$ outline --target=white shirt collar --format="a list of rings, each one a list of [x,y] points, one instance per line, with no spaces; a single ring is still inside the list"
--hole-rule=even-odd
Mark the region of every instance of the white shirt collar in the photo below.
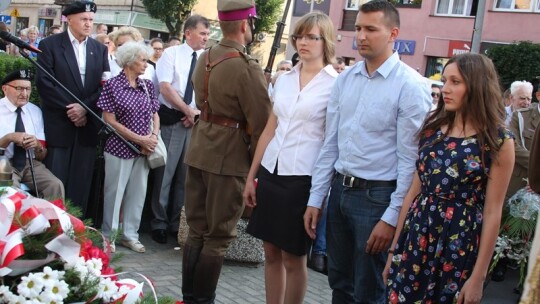
[[[87,42],[88,38],[89,37],[85,37],[85,40],[81,42],[79,42],[79,40],[75,38],[75,37],[72,33],[69,27],[68,28],[67,30],[70,42],[73,43],[75,40],[78,43],[83,44]]]

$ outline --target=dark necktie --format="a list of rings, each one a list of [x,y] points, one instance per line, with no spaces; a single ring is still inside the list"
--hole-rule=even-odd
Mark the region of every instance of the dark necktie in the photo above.
[[[12,159],[12,163],[15,168],[19,171],[22,171],[26,164],[26,150],[18,145],[14,145],[14,154]],[[15,132],[25,132],[25,130],[21,114],[22,110],[20,107],[16,109],[17,115],[15,127]]]
[[[192,102],[193,90],[191,79],[195,66],[197,60],[197,56],[196,52],[192,52],[192,58],[190,68],[188,75],[188,79],[184,93],[184,101],[186,104],[190,104]]]

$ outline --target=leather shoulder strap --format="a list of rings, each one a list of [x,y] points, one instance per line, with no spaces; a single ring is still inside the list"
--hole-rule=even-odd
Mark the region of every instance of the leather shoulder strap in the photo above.
[[[204,93],[204,98],[203,96],[204,103],[202,111],[202,115],[206,115],[209,111],[208,94],[208,88],[210,73],[213,68],[220,63],[226,60],[239,57],[242,57],[242,53],[238,51],[234,52],[225,53],[223,56],[216,59],[210,62],[210,55],[212,48],[210,48],[206,53],[205,58],[205,62],[206,70],[205,74]]]

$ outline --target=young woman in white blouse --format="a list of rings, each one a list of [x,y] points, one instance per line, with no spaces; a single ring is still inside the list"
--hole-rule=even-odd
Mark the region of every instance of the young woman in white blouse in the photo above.
[[[266,260],[265,269],[266,303],[302,303],[307,286],[307,276],[306,257],[311,241],[303,226],[303,217],[309,196],[312,170],[324,140],[326,109],[333,83],[338,74],[332,67],[332,61],[335,55],[334,28],[329,17],[321,12],[314,12],[304,16],[297,22],[291,42],[300,57],[300,63],[290,71],[280,76],[275,85],[273,93],[273,110],[258,143],[243,195],[245,204],[254,208],[247,231],[254,236],[263,240]]]

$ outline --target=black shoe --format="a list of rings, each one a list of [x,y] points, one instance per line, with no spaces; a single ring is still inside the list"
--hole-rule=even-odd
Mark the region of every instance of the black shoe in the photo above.
[[[167,237],[166,230],[162,229],[157,229],[152,231],[152,238],[155,242],[163,244],[167,243]]]
[[[322,254],[313,253],[311,256],[309,265],[311,269],[321,273],[326,273],[327,269],[326,261],[326,257]]]
[[[501,282],[505,280],[505,276],[507,268],[507,266],[506,265],[501,263],[502,264],[497,264],[491,275],[491,280],[497,282]]]

